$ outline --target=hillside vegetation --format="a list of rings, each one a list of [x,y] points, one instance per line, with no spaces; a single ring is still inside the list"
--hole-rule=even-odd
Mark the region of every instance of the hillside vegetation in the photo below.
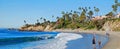
[[[120,31],[120,19],[111,19],[113,20],[109,20],[106,22],[105,23],[103,27],[104,31],[106,29],[109,29],[111,31]]]
[[[32,25],[27,23],[25,19],[24,22],[25,24],[22,28],[21,26],[21,30],[45,30],[43,29],[47,30],[50,29],[48,30],[59,29],[76,29],[91,30],[93,29],[98,30],[104,30],[108,29],[106,30],[118,31],[120,30],[120,26],[119,23],[120,25],[119,21],[120,23],[120,18],[117,18],[115,17],[120,11],[116,10],[118,9],[119,6],[120,8],[120,2],[117,1],[119,0],[115,0],[115,5],[114,3],[111,7],[113,10],[109,12],[107,12],[109,13],[105,15],[105,18],[102,18],[104,17],[98,15],[99,11],[100,11],[100,9],[96,7],[79,7],[77,11],[72,10],[68,11],[63,11],[61,12],[62,16],[56,16],[58,17],[52,16],[52,18],[56,18],[56,22],[55,20],[54,22],[46,19],[42,17],[39,19],[38,18],[36,23]],[[98,16],[100,16],[98,17],[102,19],[97,19],[94,17]],[[40,22],[43,21],[45,22]]]

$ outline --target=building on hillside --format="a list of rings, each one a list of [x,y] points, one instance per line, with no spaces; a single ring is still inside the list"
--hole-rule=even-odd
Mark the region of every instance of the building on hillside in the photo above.
[[[120,13],[115,16],[116,18],[120,18]]]
[[[91,19],[93,20],[101,20],[105,18],[107,18],[107,16],[96,16]]]
[[[120,18],[120,13],[118,14],[114,17],[110,16],[96,16],[91,19],[93,20],[101,20],[105,18]]]

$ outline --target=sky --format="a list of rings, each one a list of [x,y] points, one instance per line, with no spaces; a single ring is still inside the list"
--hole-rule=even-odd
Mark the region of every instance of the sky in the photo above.
[[[57,17],[57,16],[61,17],[62,13],[61,15],[61,11],[66,11],[75,10],[79,11],[78,8],[79,7],[89,7],[93,8],[94,6],[99,8],[100,9],[99,14],[100,15],[104,15],[111,11],[112,11],[111,5],[115,4],[114,3],[114,0],[0,0],[0,28],[18,28],[23,25],[24,25],[24,20],[28,21],[26,22],[30,24],[31,24],[35,23],[37,19],[40,19],[40,17],[43,17],[47,19],[47,20],[54,21],[57,19],[55,18],[52,18],[53,14],[55,16],[53,17]],[[42,20],[39,21],[42,22]]]

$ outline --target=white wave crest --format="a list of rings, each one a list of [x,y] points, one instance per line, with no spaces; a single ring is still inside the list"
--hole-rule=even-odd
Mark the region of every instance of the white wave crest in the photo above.
[[[55,38],[55,40],[47,44],[38,46],[30,47],[24,48],[27,49],[65,49],[67,47],[66,43],[67,45],[68,41],[75,40],[79,38],[81,38],[83,37],[79,34],[71,33],[59,33]]]

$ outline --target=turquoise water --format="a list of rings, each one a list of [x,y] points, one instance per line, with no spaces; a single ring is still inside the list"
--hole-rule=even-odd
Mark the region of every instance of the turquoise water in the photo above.
[[[43,45],[48,43],[52,41],[53,39],[54,41],[54,37],[59,33],[57,32],[36,32],[24,31],[12,30],[4,29],[0,29],[0,49],[22,49],[22,48],[34,46],[39,45]]]
[[[36,49],[37,49],[41,48],[41,46],[45,47],[49,47],[47,48],[45,49],[49,49],[50,45],[51,46],[55,44],[55,40],[56,41],[65,41],[60,39],[63,38],[63,39],[67,37],[68,36],[64,36],[64,35],[58,38],[54,38],[59,34],[61,33],[57,32],[37,32],[33,31],[35,32],[28,31],[24,31],[12,30],[4,29],[0,29],[0,49],[20,49],[29,48],[27,49],[31,48],[36,47]],[[66,45],[67,46],[66,49],[93,49],[92,45],[93,47],[92,42],[93,34],[78,34],[80,35],[84,38],[80,38],[75,40],[68,41]],[[96,42],[99,40],[103,41],[102,42],[101,46],[100,48],[97,43],[96,47],[98,49],[100,49],[107,43],[108,39],[107,37],[99,35],[96,35]],[[64,47],[62,44],[64,44],[64,42],[63,43],[57,42],[59,43],[56,43],[55,47],[54,45],[52,49],[56,49],[57,46],[57,49],[61,47],[61,46]],[[38,45],[38,48],[37,47]]]

